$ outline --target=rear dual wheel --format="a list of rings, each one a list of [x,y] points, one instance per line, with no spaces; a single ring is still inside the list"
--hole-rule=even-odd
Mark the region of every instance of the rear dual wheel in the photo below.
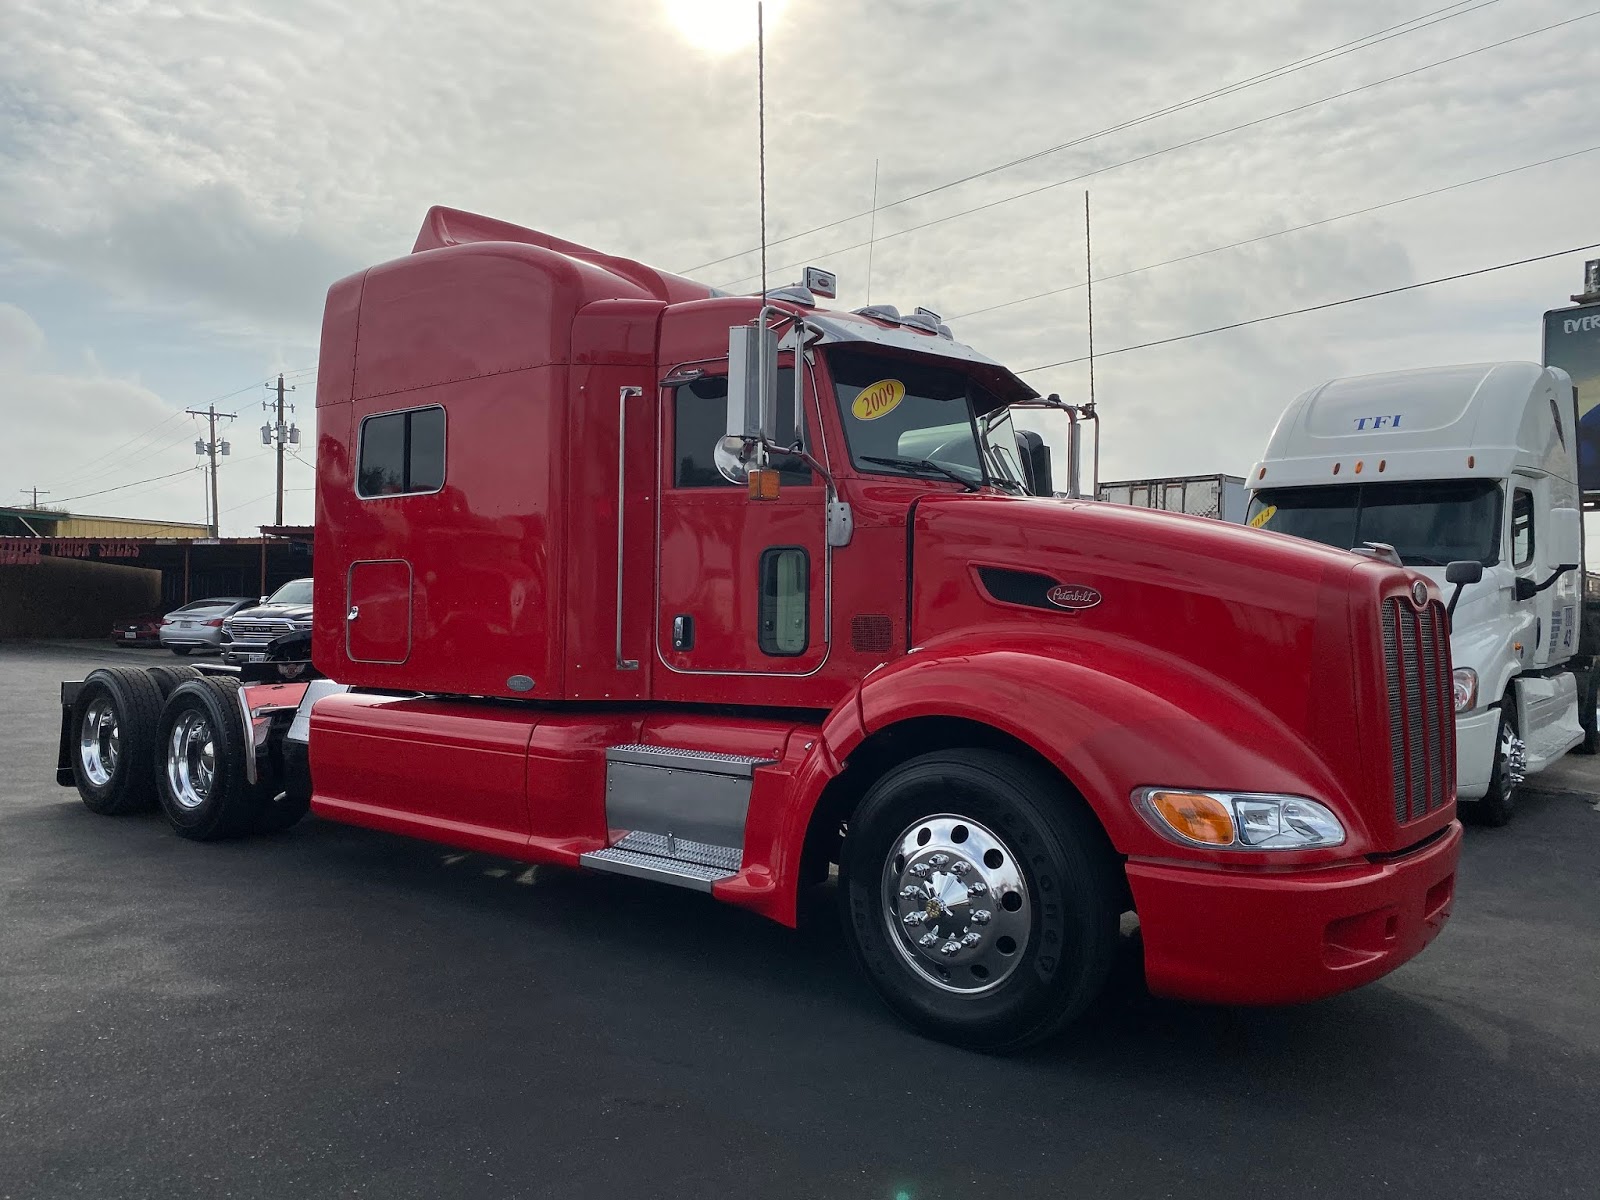
[[[216,840],[258,832],[273,812],[274,781],[249,782],[245,755],[255,750],[246,746],[240,712],[238,684],[230,679],[202,676],[181,683],[173,690],[162,712],[157,732],[157,792],[162,811],[177,834],[196,840]]]
[[[101,815],[118,815],[151,809],[155,804],[154,757],[156,729],[160,719],[163,696],[155,681],[141,667],[96,668],[84,681],[72,706],[71,727],[74,735],[70,744],[74,782],[87,809]]]
[[[931,1036],[983,1051],[1006,1052],[1049,1037],[1082,1013],[1102,990],[1112,966],[1122,904],[1115,859],[1099,825],[1061,781],[1040,767],[993,751],[965,750],[925,754],[898,767],[873,786],[851,820],[841,861],[841,900],[854,955],[884,1001],[905,1020]]]

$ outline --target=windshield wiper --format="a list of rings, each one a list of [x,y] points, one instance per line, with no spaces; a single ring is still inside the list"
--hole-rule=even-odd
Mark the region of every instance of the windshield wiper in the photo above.
[[[1402,553],[1400,556],[1403,563],[1407,565],[1445,566],[1447,564],[1426,555],[1406,553]]]
[[[932,460],[895,457],[861,456],[861,461],[882,465],[899,467],[907,469],[916,469],[941,475],[961,485],[965,491],[975,492],[979,490],[977,485],[959,475],[948,468]]]

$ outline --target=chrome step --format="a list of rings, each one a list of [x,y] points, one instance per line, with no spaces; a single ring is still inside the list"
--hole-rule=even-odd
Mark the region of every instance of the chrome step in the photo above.
[[[741,846],[755,769],[771,759],[671,747],[632,744],[609,747],[606,752],[606,811],[608,827],[675,837],[682,843],[696,842],[715,847]],[[669,852],[665,857],[684,857]]]
[[[591,869],[627,875],[708,892],[714,882],[736,875],[742,860],[741,848],[717,845],[646,832],[631,832],[609,848],[580,855],[580,864]]]

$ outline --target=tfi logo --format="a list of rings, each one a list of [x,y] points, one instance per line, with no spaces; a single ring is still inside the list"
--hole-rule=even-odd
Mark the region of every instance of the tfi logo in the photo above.
[[[1401,414],[1355,418],[1355,422],[1357,430],[1379,430],[1387,428],[1392,429],[1399,428],[1401,421]]]
[[[1590,315],[1579,318],[1564,319],[1564,331],[1569,334],[1581,332],[1592,332],[1600,329],[1600,315]]]

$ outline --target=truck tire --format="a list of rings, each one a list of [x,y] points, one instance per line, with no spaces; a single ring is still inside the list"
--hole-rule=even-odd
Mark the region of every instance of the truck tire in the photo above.
[[[1494,762],[1488,792],[1478,800],[1461,802],[1460,813],[1465,822],[1486,827],[1502,827],[1509,823],[1514,813],[1517,791],[1523,780],[1524,748],[1518,732],[1514,694],[1508,692],[1501,705]]]
[[[148,674],[158,688],[163,704],[177,686],[191,679],[200,678],[202,674],[197,668],[185,665],[158,665],[147,669]]]
[[[1100,993],[1110,972],[1117,943],[1122,893],[1115,856],[1096,820],[1056,776],[1011,756],[987,750],[954,750],[929,753],[899,765],[872,786],[851,818],[840,859],[840,895],[846,929],[855,957],[880,996],[902,1018],[932,1037],[985,1052],[1008,1052],[1049,1037],[1083,1012]]]
[[[116,815],[152,809],[156,796],[152,771],[162,699],[157,685],[142,668],[118,667],[96,669],[87,676],[74,702],[71,717],[74,740],[71,748],[73,780],[87,809],[101,815]]]
[[[168,698],[159,722],[156,770],[157,790],[162,811],[176,833],[192,840],[209,841],[255,833],[268,798],[262,785],[250,785],[246,775],[244,738],[237,697],[238,683],[228,679],[203,677],[181,683]]]

